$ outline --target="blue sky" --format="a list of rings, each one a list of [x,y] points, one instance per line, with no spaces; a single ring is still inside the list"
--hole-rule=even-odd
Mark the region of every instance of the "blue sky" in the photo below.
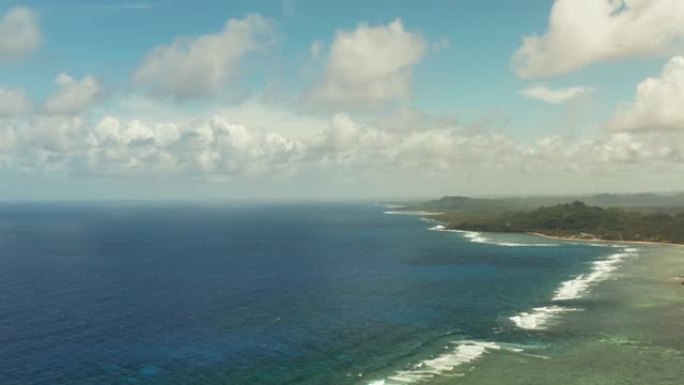
[[[679,63],[684,36],[684,8],[675,0],[626,0],[610,3],[604,0],[454,1],[192,1],[5,1],[0,3],[0,32],[0,96],[0,138],[0,177],[9,182],[0,188],[0,198],[17,199],[27,196],[38,199],[157,197],[190,199],[256,197],[266,198],[412,196],[455,194],[546,193],[682,189],[672,178],[681,171],[683,118],[669,104],[684,100]],[[636,88],[650,77],[655,80],[653,91]],[[649,187],[640,184],[646,177],[655,179]]]

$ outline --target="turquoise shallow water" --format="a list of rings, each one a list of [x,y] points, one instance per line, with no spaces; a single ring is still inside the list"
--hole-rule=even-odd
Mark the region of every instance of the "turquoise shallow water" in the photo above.
[[[666,384],[684,384],[684,289],[676,277],[684,273],[684,249],[674,247],[640,246],[638,258],[627,259],[609,279],[594,286],[584,298],[573,301],[584,311],[565,314],[556,325],[544,331],[533,331],[536,336],[544,341],[543,348],[538,351],[546,358],[525,357],[503,354],[493,355],[477,362],[476,369],[456,381],[443,378],[431,382],[437,384],[475,384],[479,385],[500,384],[547,384],[551,383],[574,384]]]
[[[588,343],[611,348],[627,346],[637,337],[613,332],[609,321],[620,318],[604,312],[623,308],[622,302],[603,298],[626,298],[613,276],[642,260],[641,251],[615,259],[625,248],[556,242],[525,235],[478,234],[429,231],[433,225],[414,216],[386,215],[383,206],[352,203],[229,206],[116,204],[0,205],[0,384],[291,384],[502,383],[496,374],[552,366]],[[562,287],[573,298],[553,301]],[[674,345],[666,353],[676,361],[679,347]],[[603,321],[611,333],[594,331]],[[633,329],[648,326],[648,316]],[[663,299],[666,309],[675,295]],[[613,294],[597,295],[615,286]]]

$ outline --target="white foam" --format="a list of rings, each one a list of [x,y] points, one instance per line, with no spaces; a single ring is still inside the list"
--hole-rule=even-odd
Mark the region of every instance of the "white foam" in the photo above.
[[[604,247],[621,248],[625,246],[623,246],[618,244],[608,243],[597,243],[575,242],[571,244],[585,246],[587,245],[595,247]]]
[[[610,255],[606,260],[596,261],[592,263],[593,267],[589,273],[584,275],[580,275],[573,279],[563,282],[559,288],[557,289],[553,298],[554,301],[562,301],[580,298],[587,292],[590,286],[609,278],[613,272],[617,269],[620,263],[626,258],[635,256],[638,251],[636,248],[624,248],[620,252]]]
[[[444,214],[440,212],[439,212],[417,211],[419,210],[410,211],[412,210],[389,210],[391,211],[386,211],[383,213],[390,215],[404,215],[425,216],[434,216]]]
[[[438,231],[458,233],[462,235],[463,237],[468,239],[472,242],[477,243],[490,243],[487,238],[484,237],[480,232],[460,230],[450,229],[446,228],[446,226],[441,224],[429,228],[429,230]]]
[[[400,209],[405,207],[405,206],[401,204],[385,203],[374,203],[377,205],[384,207],[388,209]]]
[[[636,256],[639,249],[631,247],[623,248],[618,253],[612,254],[604,260],[592,262],[593,268],[588,274],[580,275],[570,280],[561,283],[560,287],[556,290],[552,299],[554,301],[563,301],[581,298],[588,290],[593,285],[609,278],[623,260],[629,257]],[[549,306],[535,308],[528,312],[523,312],[510,318],[517,326],[524,329],[533,330],[545,329],[548,325],[549,321],[557,314],[570,311],[576,311],[581,309],[570,308],[557,306]]]
[[[459,230],[448,229],[444,224],[440,224],[429,228],[428,230],[437,231],[448,232],[461,233],[465,233],[465,231]]]
[[[453,232],[462,234],[465,238],[474,243],[478,243],[501,246],[510,247],[556,247],[560,244],[542,243],[527,243],[505,242],[498,242],[486,237],[481,232],[460,230],[447,229],[444,225],[435,225],[437,226],[430,227],[429,230],[438,231]]]
[[[510,317],[510,320],[516,324],[520,328],[530,330],[539,330],[546,329],[550,320],[557,314],[572,311],[577,311],[578,309],[555,306],[549,306],[547,307],[540,307],[534,308],[529,312],[522,312],[515,316]]]
[[[368,385],[401,385],[417,383],[423,381],[442,375],[447,375],[459,366],[469,363],[479,358],[489,351],[503,349],[500,345],[491,342],[473,341],[454,341],[456,347],[436,357],[422,361],[407,370],[401,370],[396,372],[384,379],[369,382]]]
[[[558,244],[534,243],[529,244],[525,243],[502,242],[488,242],[488,243],[497,245],[501,246],[516,247],[556,247],[560,246]]]
[[[463,236],[468,239],[472,242],[477,243],[489,243],[487,238],[482,235],[482,233],[473,231],[465,231],[461,233],[463,234]]]

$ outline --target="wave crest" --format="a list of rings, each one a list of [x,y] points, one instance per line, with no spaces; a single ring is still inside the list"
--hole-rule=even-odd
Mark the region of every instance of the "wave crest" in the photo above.
[[[610,277],[612,273],[616,270],[621,262],[626,258],[636,256],[638,249],[634,248],[626,248],[617,253],[610,255],[607,259],[593,262],[593,269],[587,274],[578,276],[573,279],[563,282],[556,291],[552,301],[562,301],[580,298],[588,291],[589,287]]]
[[[457,230],[447,229],[445,225],[439,224],[429,228],[429,230],[436,231],[452,232],[462,234],[463,237],[474,243],[478,243],[509,247],[556,247],[560,244],[546,243],[528,243],[506,242],[498,242],[486,237],[483,233],[474,231]]]
[[[638,255],[638,248],[628,247],[620,250],[620,252],[612,254],[606,259],[592,262],[593,267],[589,273],[578,276],[570,280],[563,282],[555,292],[552,301],[556,302],[572,300],[580,298],[587,293],[590,287],[601,281],[608,279],[624,259]],[[545,329],[552,318],[558,314],[570,311],[577,311],[582,309],[555,306],[537,307],[527,312],[523,312],[509,318],[514,323],[520,328],[531,330],[538,330]]]
[[[554,316],[561,313],[581,310],[574,308],[568,308],[556,306],[549,306],[545,307],[540,307],[534,308],[529,312],[523,312],[509,318],[519,328],[530,330],[541,330],[546,329],[550,320],[552,320]]]
[[[455,341],[456,347],[443,354],[431,359],[424,360],[416,364],[411,369],[397,371],[386,378],[369,382],[368,385],[404,385],[428,380],[436,376],[448,374],[459,366],[469,363],[479,358],[488,352],[494,350],[502,350],[501,346],[495,343],[491,342],[465,340],[463,341]],[[518,351],[521,349],[506,349],[510,351]]]

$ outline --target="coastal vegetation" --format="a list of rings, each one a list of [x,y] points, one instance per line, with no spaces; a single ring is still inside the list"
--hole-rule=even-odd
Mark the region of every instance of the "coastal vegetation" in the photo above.
[[[422,202],[408,203],[408,206],[415,210],[444,212],[471,213],[475,214],[490,213],[497,213],[517,211],[528,211],[544,206],[551,206],[579,201],[589,206],[597,206],[605,208],[623,208],[631,211],[650,212],[661,212],[670,213],[677,210],[684,211],[684,193],[672,194],[639,193],[634,194],[605,194],[566,196],[501,197],[479,198],[456,196],[447,196],[439,199]]]
[[[445,223],[447,228],[460,230],[494,232],[529,232],[566,238],[677,243],[684,244],[684,207],[680,211],[659,209],[654,206],[647,210],[628,209],[617,207],[608,207],[590,206],[581,201],[539,207],[529,210],[515,210],[515,206],[506,206],[502,204],[487,207],[479,211],[476,207],[482,203],[465,199],[461,201],[462,207],[450,210],[440,209],[444,212],[436,218]],[[432,208],[438,208],[440,204],[444,204],[445,200],[440,200],[426,205]],[[456,200],[448,199],[452,204]]]

